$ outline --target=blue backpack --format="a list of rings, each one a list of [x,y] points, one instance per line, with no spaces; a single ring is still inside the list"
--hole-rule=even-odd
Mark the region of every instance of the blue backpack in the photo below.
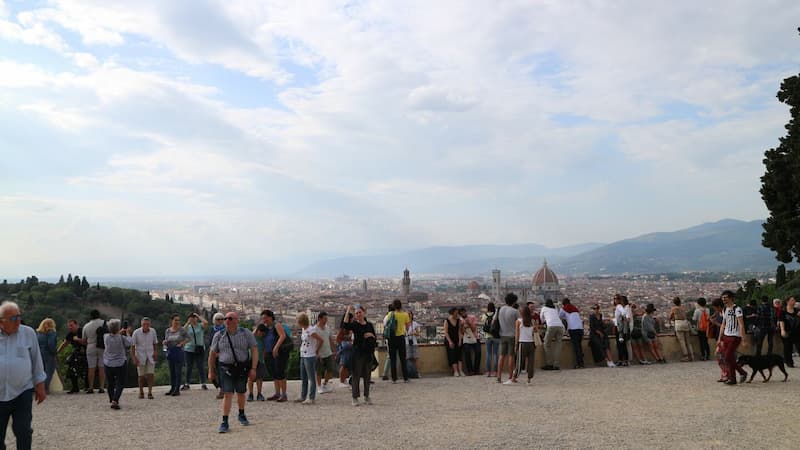
[[[385,339],[389,339],[395,336],[397,328],[397,322],[395,318],[395,312],[390,313],[390,314],[385,327],[384,326],[383,334]]]

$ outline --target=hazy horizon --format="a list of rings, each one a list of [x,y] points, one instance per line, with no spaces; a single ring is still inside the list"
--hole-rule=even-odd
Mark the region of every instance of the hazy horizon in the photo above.
[[[255,267],[271,272],[325,258],[433,246],[535,244],[558,247],[589,242],[610,242],[656,231],[670,231],[727,218],[758,220],[768,216],[759,192],[763,152],[778,143],[790,114],[774,97],[783,79],[798,73],[798,2],[584,2],[379,2],[187,1],[57,0],[30,2],[0,0],[0,248],[0,273],[57,276],[66,268],[103,277],[243,273]]]

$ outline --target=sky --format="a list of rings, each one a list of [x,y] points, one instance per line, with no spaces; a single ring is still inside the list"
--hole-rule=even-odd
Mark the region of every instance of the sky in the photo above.
[[[0,274],[51,276],[69,272],[97,276],[111,276],[287,273],[319,258],[444,245],[537,243],[553,247],[588,242],[608,242],[656,231],[670,231],[725,218],[753,220],[768,216],[759,194],[763,152],[779,143],[789,110],[774,97],[782,79],[798,73],[800,3],[793,1],[640,2],[636,1],[382,1],[156,0],[36,1],[0,0]]]

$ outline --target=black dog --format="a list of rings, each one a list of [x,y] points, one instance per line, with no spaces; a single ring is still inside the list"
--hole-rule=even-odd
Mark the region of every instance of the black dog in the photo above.
[[[752,374],[747,383],[751,383],[757,371],[764,378],[763,382],[766,383],[771,378],[773,368],[777,366],[785,376],[783,382],[786,382],[788,378],[788,374],[785,370],[783,357],[775,354],[768,354],[759,356],[751,355],[740,355],[737,361],[737,365],[742,366],[746,365],[750,366],[753,370]],[[769,372],[769,377],[765,377],[763,370],[768,368]]]

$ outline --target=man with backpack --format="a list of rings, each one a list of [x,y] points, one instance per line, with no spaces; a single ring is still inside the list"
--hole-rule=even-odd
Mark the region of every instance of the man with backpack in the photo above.
[[[512,306],[518,302],[518,297],[513,293],[508,293],[505,298],[506,305],[501,307],[493,324],[493,331],[497,331],[500,337],[499,360],[497,368],[497,383],[502,382],[502,372],[504,363],[507,364],[510,379],[514,378],[514,368],[516,349],[515,350],[516,322],[519,317],[519,313],[517,309]]]
[[[385,332],[388,338],[388,346],[392,383],[397,383],[397,362],[401,361],[401,370],[405,384],[409,382],[408,373],[406,363],[406,334],[407,330],[410,325],[410,319],[409,314],[402,310],[402,303],[399,299],[395,299],[393,303],[394,309],[387,323]]]
[[[94,377],[96,371],[98,373],[99,383],[99,393],[104,393],[105,374],[103,360],[104,348],[103,337],[108,331],[105,321],[101,318],[98,310],[92,310],[90,313],[90,320],[83,328],[83,342],[87,347],[86,351],[89,383],[86,389],[86,393],[90,394],[94,393]]]
[[[499,344],[499,334],[495,336],[492,330],[492,323],[493,323],[496,310],[494,302],[489,302],[487,306],[487,311],[482,319],[483,323],[482,331],[484,335],[484,339],[486,343],[486,369],[487,377],[496,376],[497,368]]]
[[[701,360],[706,361],[710,358],[710,349],[708,343],[709,319],[709,313],[706,299],[701,297],[697,301],[695,310],[692,318],[698,330],[697,336],[701,355]]]
[[[754,338],[756,347],[755,352],[756,356],[761,355],[763,341],[765,337],[767,338],[768,348],[767,354],[772,354],[773,350],[773,345],[774,333],[776,326],[776,321],[775,310],[770,304],[768,296],[761,296],[761,302],[757,308],[756,315],[754,333]]]

